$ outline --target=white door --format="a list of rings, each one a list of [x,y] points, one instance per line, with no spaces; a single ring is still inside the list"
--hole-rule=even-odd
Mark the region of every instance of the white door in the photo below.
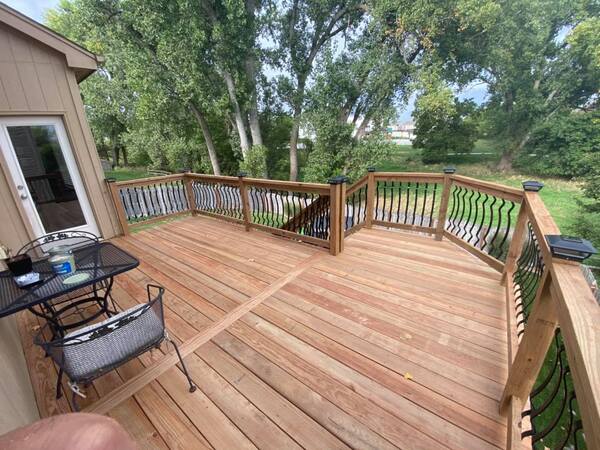
[[[98,235],[98,230],[92,212],[62,121],[61,117],[32,117],[4,118],[0,117],[0,147],[20,199],[37,237],[57,231],[74,230],[88,231]]]

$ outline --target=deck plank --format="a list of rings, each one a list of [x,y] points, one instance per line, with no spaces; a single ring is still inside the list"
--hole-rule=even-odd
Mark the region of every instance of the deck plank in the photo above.
[[[166,324],[173,338],[183,346],[219,323],[223,324],[185,358],[189,371],[199,389],[191,395],[181,368],[172,367],[107,413],[122,423],[142,448],[320,448],[423,449],[444,448],[467,449],[504,448],[506,424],[497,409],[507,371],[506,308],[500,274],[452,243],[401,231],[363,229],[346,239],[344,252],[335,258],[321,249],[207,217],[186,217],[119,238],[112,241],[140,259],[139,267],[116,278],[113,294],[122,309],[146,301],[146,284],[153,283],[165,286],[164,308]],[[53,398],[56,369],[30,342],[39,322],[26,312],[18,320],[36,398],[42,417],[70,410],[67,402]],[[86,404],[108,395],[115,388],[160,361],[169,350],[164,344],[161,351],[144,355],[94,382]],[[316,253],[323,255],[312,266],[279,286],[279,281]],[[231,315],[262,291],[265,296],[239,315]]]

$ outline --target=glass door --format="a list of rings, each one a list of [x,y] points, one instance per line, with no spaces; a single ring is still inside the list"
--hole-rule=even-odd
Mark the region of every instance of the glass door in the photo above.
[[[37,237],[57,231],[72,230],[82,230],[99,234],[91,210],[61,119],[56,117],[42,118],[0,118],[0,146],[11,176],[21,201]]]

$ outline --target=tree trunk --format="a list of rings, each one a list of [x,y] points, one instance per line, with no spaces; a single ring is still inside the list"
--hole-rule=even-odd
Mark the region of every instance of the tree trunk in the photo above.
[[[359,140],[363,138],[366,133],[366,129],[370,121],[370,118],[368,114],[364,116],[364,117],[356,132],[355,137],[356,140]]]
[[[203,114],[200,110],[194,103],[190,103],[190,107],[202,131],[204,139],[206,143],[214,175],[221,175],[220,167],[216,150],[208,124]]]
[[[289,155],[290,159],[290,170],[289,181],[297,181],[298,175],[298,161],[297,148],[299,136],[300,119],[301,109],[297,106],[294,111],[293,123],[291,131]]]
[[[234,109],[234,114],[236,126],[240,141],[240,145],[244,159],[250,147],[242,114],[235,90],[235,85],[231,74],[227,71],[223,71],[222,75],[226,83],[227,88],[231,103]]]
[[[128,163],[128,158],[127,151],[126,147],[122,146],[121,147],[121,152],[123,163],[123,164],[126,168],[129,164]]]
[[[116,138],[113,136],[111,147],[112,161],[113,167],[115,167],[119,166],[119,150]]]
[[[522,151],[525,146],[531,137],[531,132],[527,132],[519,142],[516,146],[508,148],[503,152],[497,168],[502,171],[507,171],[512,170],[514,157],[517,154]]]

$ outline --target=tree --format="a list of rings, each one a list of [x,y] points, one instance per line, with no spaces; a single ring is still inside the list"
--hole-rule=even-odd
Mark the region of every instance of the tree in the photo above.
[[[422,90],[415,103],[415,108],[412,115],[415,121],[415,138],[413,142],[413,147],[422,149],[422,159],[425,164],[445,162],[449,152],[457,152],[466,153],[472,151],[477,135],[477,127],[473,115],[475,108],[474,102],[468,101],[461,102],[455,97],[451,88],[444,84],[436,73],[432,71],[424,75]]]
[[[283,12],[278,15],[275,30],[275,37],[279,45],[277,53],[278,62],[287,71],[288,75],[280,77],[280,93],[290,106],[292,113],[293,122],[289,144],[290,170],[290,180],[296,181],[298,177],[298,144],[300,125],[306,98],[307,83],[311,74],[315,60],[323,48],[331,43],[332,39],[352,27],[356,27],[360,19],[363,15],[362,4],[356,0],[335,1],[331,0],[283,0],[276,5]]]
[[[514,158],[524,147],[531,137],[532,130],[540,123],[566,110],[583,107],[598,93],[598,76],[585,68],[591,53],[584,51],[575,36],[589,33],[596,21],[598,4],[586,1],[576,2],[564,0],[520,0],[508,2],[493,0],[474,1],[462,0],[451,0],[443,2],[381,0],[373,2],[379,19],[387,24],[390,36],[402,43],[413,40],[443,69],[446,79],[461,86],[474,81],[484,83],[490,93],[486,105],[493,119],[492,134],[503,148],[500,168],[510,168]]]

